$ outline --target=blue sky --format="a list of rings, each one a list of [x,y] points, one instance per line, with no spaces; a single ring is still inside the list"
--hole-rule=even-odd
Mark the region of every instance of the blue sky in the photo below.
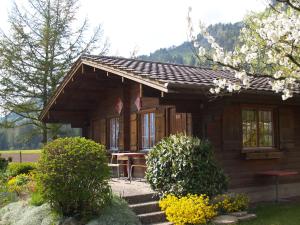
[[[189,5],[193,8],[193,18],[196,22],[200,19],[208,25],[220,22],[236,22],[242,20],[245,15],[251,11],[260,11],[264,9],[266,5],[266,0],[150,0],[80,0],[81,7],[78,17],[81,18],[88,17],[91,28],[101,23],[106,37],[107,37],[111,45],[110,54],[113,55],[129,56],[133,49],[137,49],[138,54],[147,54],[159,48],[177,45],[187,40],[187,27],[186,18]],[[1,0],[0,15],[0,27],[5,30],[7,29],[7,13],[10,9],[12,0]]]

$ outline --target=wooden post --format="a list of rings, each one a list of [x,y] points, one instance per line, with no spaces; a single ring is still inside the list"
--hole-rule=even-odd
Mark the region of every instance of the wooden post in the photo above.
[[[84,65],[82,63],[82,69],[81,73],[84,74]]]
[[[143,85],[141,84],[139,84],[139,97],[142,98],[143,96]]]
[[[20,149],[19,156],[19,162],[22,163],[22,153]]]

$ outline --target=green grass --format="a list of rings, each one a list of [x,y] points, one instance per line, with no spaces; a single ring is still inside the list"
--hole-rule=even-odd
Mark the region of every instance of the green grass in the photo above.
[[[36,150],[0,150],[0,154],[12,154],[19,153],[21,151],[23,155],[24,154],[37,154],[41,152],[41,150],[39,149]]]
[[[257,219],[250,221],[239,223],[239,225],[299,225],[300,223],[300,204],[299,202],[297,203],[285,203],[275,204],[277,203],[262,204],[258,206],[253,210],[257,215]]]

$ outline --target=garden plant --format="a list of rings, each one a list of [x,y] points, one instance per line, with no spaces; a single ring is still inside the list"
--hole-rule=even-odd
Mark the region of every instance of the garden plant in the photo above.
[[[176,196],[183,196],[189,194],[205,194],[209,196],[213,196],[224,192],[227,188],[227,178],[221,168],[216,163],[213,156],[212,146],[208,141],[197,138],[187,136],[183,134],[176,134],[161,140],[149,153],[147,159],[147,167],[146,176],[147,180],[150,184],[152,189],[156,191],[163,196],[167,194],[173,194]]]
[[[108,181],[110,174],[107,162],[105,147],[91,140],[79,137],[72,138],[59,138],[48,144],[43,148],[37,171],[37,180],[38,184],[41,189],[42,197],[45,201],[49,202],[51,206],[56,212],[60,213],[64,216],[77,216],[80,218],[100,214],[102,209],[111,199],[111,190]]]

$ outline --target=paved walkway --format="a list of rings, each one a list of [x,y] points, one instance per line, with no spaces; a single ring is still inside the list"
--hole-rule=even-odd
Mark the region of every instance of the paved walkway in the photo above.
[[[143,180],[142,181],[138,180],[134,180],[130,183],[127,179],[123,178],[112,178],[109,183],[111,185],[112,189],[113,192],[118,195],[124,197],[131,196],[142,195],[147,194],[154,193],[151,189],[149,184],[147,183]]]

